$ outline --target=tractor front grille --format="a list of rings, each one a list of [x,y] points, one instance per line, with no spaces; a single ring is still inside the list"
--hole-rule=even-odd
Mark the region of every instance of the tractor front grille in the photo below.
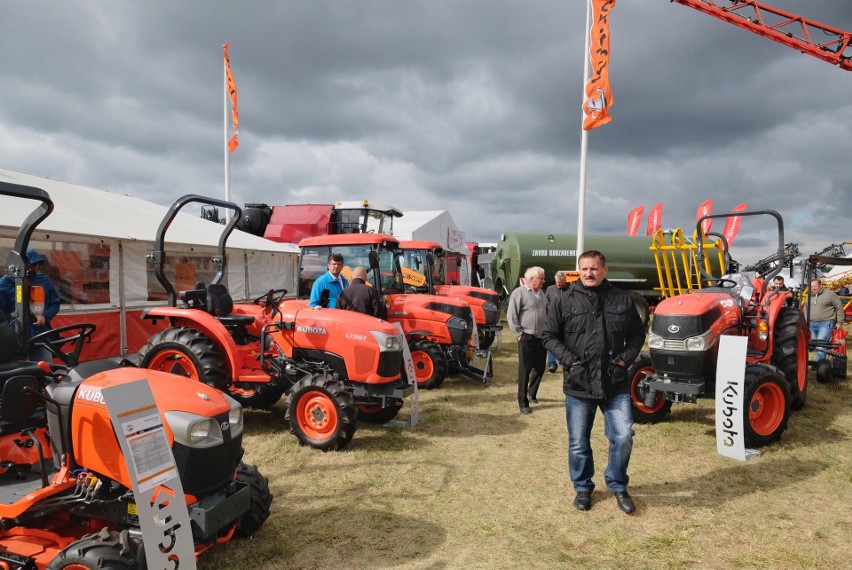
[[[201,497],[212,491],[218,491],[233,480],[237,467],[243,456],[243,449],[241,445],[242,433],[235,438],[226,439],[222,445],[208,448],[192,448],[174,441],[173,452],[183,488],[185,493]],[[220,422],[227,421],[227,414],[222,418],[217,418]]]
[[[403,351],[384,351],[380,353],[378,366],[376,371],[379,376],[388,377],[392,377],[400,374],[403,366]]]

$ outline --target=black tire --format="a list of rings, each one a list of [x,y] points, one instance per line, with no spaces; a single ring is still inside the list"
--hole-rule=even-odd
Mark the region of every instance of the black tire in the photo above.
[[[478,331],[479,349],[484,350],[488,349],[493,343],[495,339],[496,334],[492,331],[482,331]]]
[[[285,421],[289,422],[290,432],[294,434],[302,445],[306,445],[325,451],[341,450],[348,445],[353,436],[357,426],[356,422],[357,412],[352,394],[342,382],[329,375],[315,374],[306,376],[293,386],[288,394]]]
[[[383,408],[378,404],[366,404],[364,403],[358,404],[358,420],[370,423],[383,424],[395,419],[403,405],[403,400],[395,398],[387,400],[388,405]]]
[[[242,538],[250,538],[258,531],[269,516],[273,496],[269,490],[268,479],[261,475],[256,466],[241,463],[238,465],[236,477],[238,481],[249,486],[251,496],[249,509],[240,519],[235,530],[235,536]]]
[[[791,307],[783,307],[778,316],[775,323],[773,338],[773,351],[771,361],[784,375],[790,385],[791,405],[792,410],[796,411],[802,409],[806,403],[808,384],[808,339],[807,328],[804,316],[799,309]]]
[[[151,337],[139,352],[139,360],[142,367],[163,371],[195,379],[222,391],[226,391],[230,380],[225,360],[210,340],[194,329],[175,327],[157,333]]]
[[[633,302],[637,312],[647,333],[648,327],[649,329],[650,314],[649,302],[639,293],[634,291],[628,291],[629,294]]]
[[[228,388],[227,393],[241,404],[244,408],[267,409],[275,405],[280,399],[285,392],[284,388],[277,384],[272,382],[241,382],[232,384]]]
[[[764,366],[754,365],[747,367],[745,372],[743,408],[744,417],[743,421],[745,448],[759,448],[778,441],[786,428],[791,410],[791,400],[788,381],[780,374]]]
[[[436,389],[443,383],[448,374],[448,364],[446,356],[440,345],[428,340],[421,339],[410,342],[410,348],[415,369],[417,382],[420,389]]]
[[[661,392],[657,393],[653,406],[647,406],[638,388],[639,382],[647,375],[654,372],[650,356],[642,353],[628,369],[628,376],[631,380],[631,390],[632,416],[635,423],[644,424],[656,423],[664,419],[671,412],[672,402],[665,399],[665,395]]]
[[[146,568],[142,544],[130,538],[127,530],[119,533],[104,527],[99,533],[87,535],[70,544],[59,553],[46,567],[50,570],[60,570],[71,567],[95,570],[141,570]]]
[[[831,383],[831,363],[827,358],[817,362],[815,366],[815,376],[818,383],[822,384]]]

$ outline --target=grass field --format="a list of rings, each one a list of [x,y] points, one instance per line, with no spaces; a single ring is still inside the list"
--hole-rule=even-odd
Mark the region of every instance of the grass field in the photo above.
[[[669,419],[657,425],[636,425],[629,487],[638,511],[629,517],[618,510],[603,481],[607,450],[600,416],[592,438],[598,462],[592,510],[583,514],[572,507],[573,492],[567,472],[565,418],[560,374],[546,374],[531,416],[519,415],[516,399],[516,346],[509,340],[495,356],[495,375],[485,387],[462,377],[450,377],[439,390],[420,392],[421,421],[412,431],[361,424],[350,446],[343,452],[322,453],[299,445],[283,424],[282,401],[271,412],[247,411],[246,462],[256,464],[269,479],[274,498],[271,517],[252,541],[234,541],[204,554],[200,568],[292,569],[371,568],[447,569],[464,568],[785,568],[844,568],[852,561],[852,375],[840,388],[811,383],[806,407],[793,415],[781,440],[745,464],[716,454],[713,401],[675,405]]]

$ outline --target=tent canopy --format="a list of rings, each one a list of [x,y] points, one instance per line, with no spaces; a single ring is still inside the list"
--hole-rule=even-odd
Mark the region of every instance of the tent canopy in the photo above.
[[[403,240],[427,240],[439,243],[445,250],[466,255],[470,253],[465,242],[464,233],[459,228],[448,211],[444,210],[434,210],[430,211],[406,211],[402,217],[394,220],[394,237]]]

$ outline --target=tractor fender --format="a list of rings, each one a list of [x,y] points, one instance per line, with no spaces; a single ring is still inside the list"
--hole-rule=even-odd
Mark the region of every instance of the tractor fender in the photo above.
[[[237,379],[240,371],[241,363],[237,346],[228,330],[213,316],[197,309],[186,309],[171,307],[155,307],[143,312],[142,319],[149,319],[168,318],[173,325],[195,329],[206,336],[210,341],[222,351],[229,364],[231,379]]]

